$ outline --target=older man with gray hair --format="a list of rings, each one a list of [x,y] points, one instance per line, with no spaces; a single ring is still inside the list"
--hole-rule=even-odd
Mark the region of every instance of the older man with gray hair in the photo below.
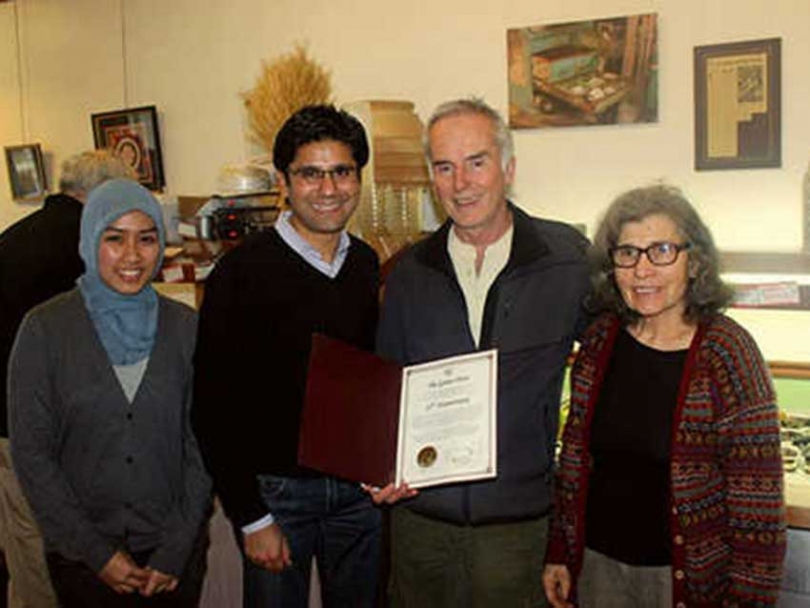
[[[553,461],[564,367],[577,331],[583,324],[581,303],[589,285],[585,252],[588,241],[566,224],[531,217],[506,198],[516,172],[511,134],[500,115],[480,99],[461,99],[439,105],[427,124],[426,150],[436,191],[450,219],[434,234],[403,255],[387,280],[378,343],[380,354],[406,365],[493,348],[498,348],[498,389],[497,418],[498,478],[415,490],[390,487],[371,492],[377,502],[397,502],[391,517],[393,607],[488,607],[545,605],[541,576],[551,504]]]
[[[57,294],[71,289],[84,269],[78,251],[80,217],[84,202],[90,190],[108,179],[119,177],[135,178],[133,172],[125,163],[107,151],[87,151],[64,160],[60,182],[60,193],[48,196],[41,208],[11,226],[0,235],[0,547],[4,552],[9,575],[8,604],[11,608],[49,608],[57,605],[43,556],[42,541],[35,522],[12,469],[9,448],[7,421],[7,363],[16,332],[25,314],[33,307]]]

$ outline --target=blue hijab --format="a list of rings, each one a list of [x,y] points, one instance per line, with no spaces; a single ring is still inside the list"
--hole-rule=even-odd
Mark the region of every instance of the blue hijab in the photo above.
[[[79,252],[86,269],[77,282],[91,319],[113,365],[128,365],[139,361],[150,355],[155,339],[158,317],[158,297],[149,281],[137,294],[128,295],[122,294],[109,287],[100,277],[98,269],[98,253],[102,232],[120,217],[133,211],[141,211],[150,217],[157,228],[160,252],[152,278],[160,268],[163,257],[165,233],[161,207],[150,192],[135,181],[124,179],[113,179],[103,183],[90,192],[81,217]]]

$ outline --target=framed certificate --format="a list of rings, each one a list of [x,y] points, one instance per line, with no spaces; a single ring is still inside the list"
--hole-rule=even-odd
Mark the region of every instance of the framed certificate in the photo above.
[[[495,477],[497,473],[496,421],[497,417],[497,351],[493,350],[447,358],[405,368],[339,341],[316,334],[313,339],[300,431],[298,461],[301,466],[346,479],[380,486],[405,482],[415,488]]]
[[[396,473],[396,485],[407,482],[412,488],[495,477],[497,473],[496,454],[497,350],[469,354],[404,368],[401,392]]]
[[[695,107],[695,169],[702,170],[772,167],[781,167],[781,131],[780,108],[781,84],[781,39],[769,39],[694,47]]]

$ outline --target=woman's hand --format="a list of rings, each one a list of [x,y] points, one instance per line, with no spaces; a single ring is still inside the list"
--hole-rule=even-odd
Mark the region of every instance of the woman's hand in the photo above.
[[[549,564],[545,566],[543,574],[543,584],[546,596],[549,602],[553,608],[573,608],[573,604],[567,601],[570,593],[571,583],[570,573],[566,565]]]
[[[98,574],[102,581],[119,594],[127,594],[142,590],[146,584],[149,578],[149,571],[139,567],[125,551],[118,550],[110,559]]]
[[[157,593],[172,592],[177,588],[179,581],[176,577],[151,568],[147,568],[149,577],[145,585],[140,592],[142,596],[149,597]]]
[[[381,488],[367,484],[361,484],[362,489],[368,493],[375,504],[393,504],[403,499],[412,497],[418,495],[418,490],[409,488],[406,482],[397,487],[393,483]]]

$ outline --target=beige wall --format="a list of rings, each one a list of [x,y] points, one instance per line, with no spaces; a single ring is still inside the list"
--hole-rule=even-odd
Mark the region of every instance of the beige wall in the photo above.
[[[58,178],[58,165],[66,157],[93,146],[89,114],[100,109],[121,107],[123,99],[121,12],[119,3],[100,0],[17,0],[0,5],[0,114],[0,146],[39,142],[43,147],[50,188],[55,191]],[[3,165],[0,180],[0,229],[37,207],[30,205],[22,206],[11,201],[7,172]]]
[[[662,178],[683,186],[714,230],[723,249],[796,251],[801,247],[801,180],[810,158],[810,86],[806,58],[810,56],[810,3],[806,0],[419,0],[229,0],[15,0],[0,7],[0,144],[40,141],[58,164],[67,155],[92,146],[90,112],[155,103],[160,111],[165,169],[169,193],[205,195],[214,191],[217,172],[224,163],[243,161],[255,152],[246,140],[239,92],[251,87],[263,60],[290,50],[295,42],[308,42],[313,55],[331,70],[339,103],[372,97],[413,100],[423,119],[440,100],[471,94],[482,95],[503,112],[507,106],[505,42],[508,27],[657,11],[660,30],[660,120],[657,124],[516,131],[518,171],[515,193],[519,204],[534,213],[593,226],[610,198],[628,187]],[[696,45],[768,37],[782,37],[782,169],[695,172],[693,168],[692,49]],[[10,201],[4,169],[0,178],[0,229],[26,211]],[[22,74],[17,78],[16,31],[20,36]]]
[[[15,24],[15,6],[8,4],[0,5],[0,142],[1,146],[15,145],[23,142],[22,128],[20,79],[18,65],[18,40]],[[0,230],[12,220],[22,216],[27,212],[26,208],[10,203],[10,186],[4,158],[0,162]]]

